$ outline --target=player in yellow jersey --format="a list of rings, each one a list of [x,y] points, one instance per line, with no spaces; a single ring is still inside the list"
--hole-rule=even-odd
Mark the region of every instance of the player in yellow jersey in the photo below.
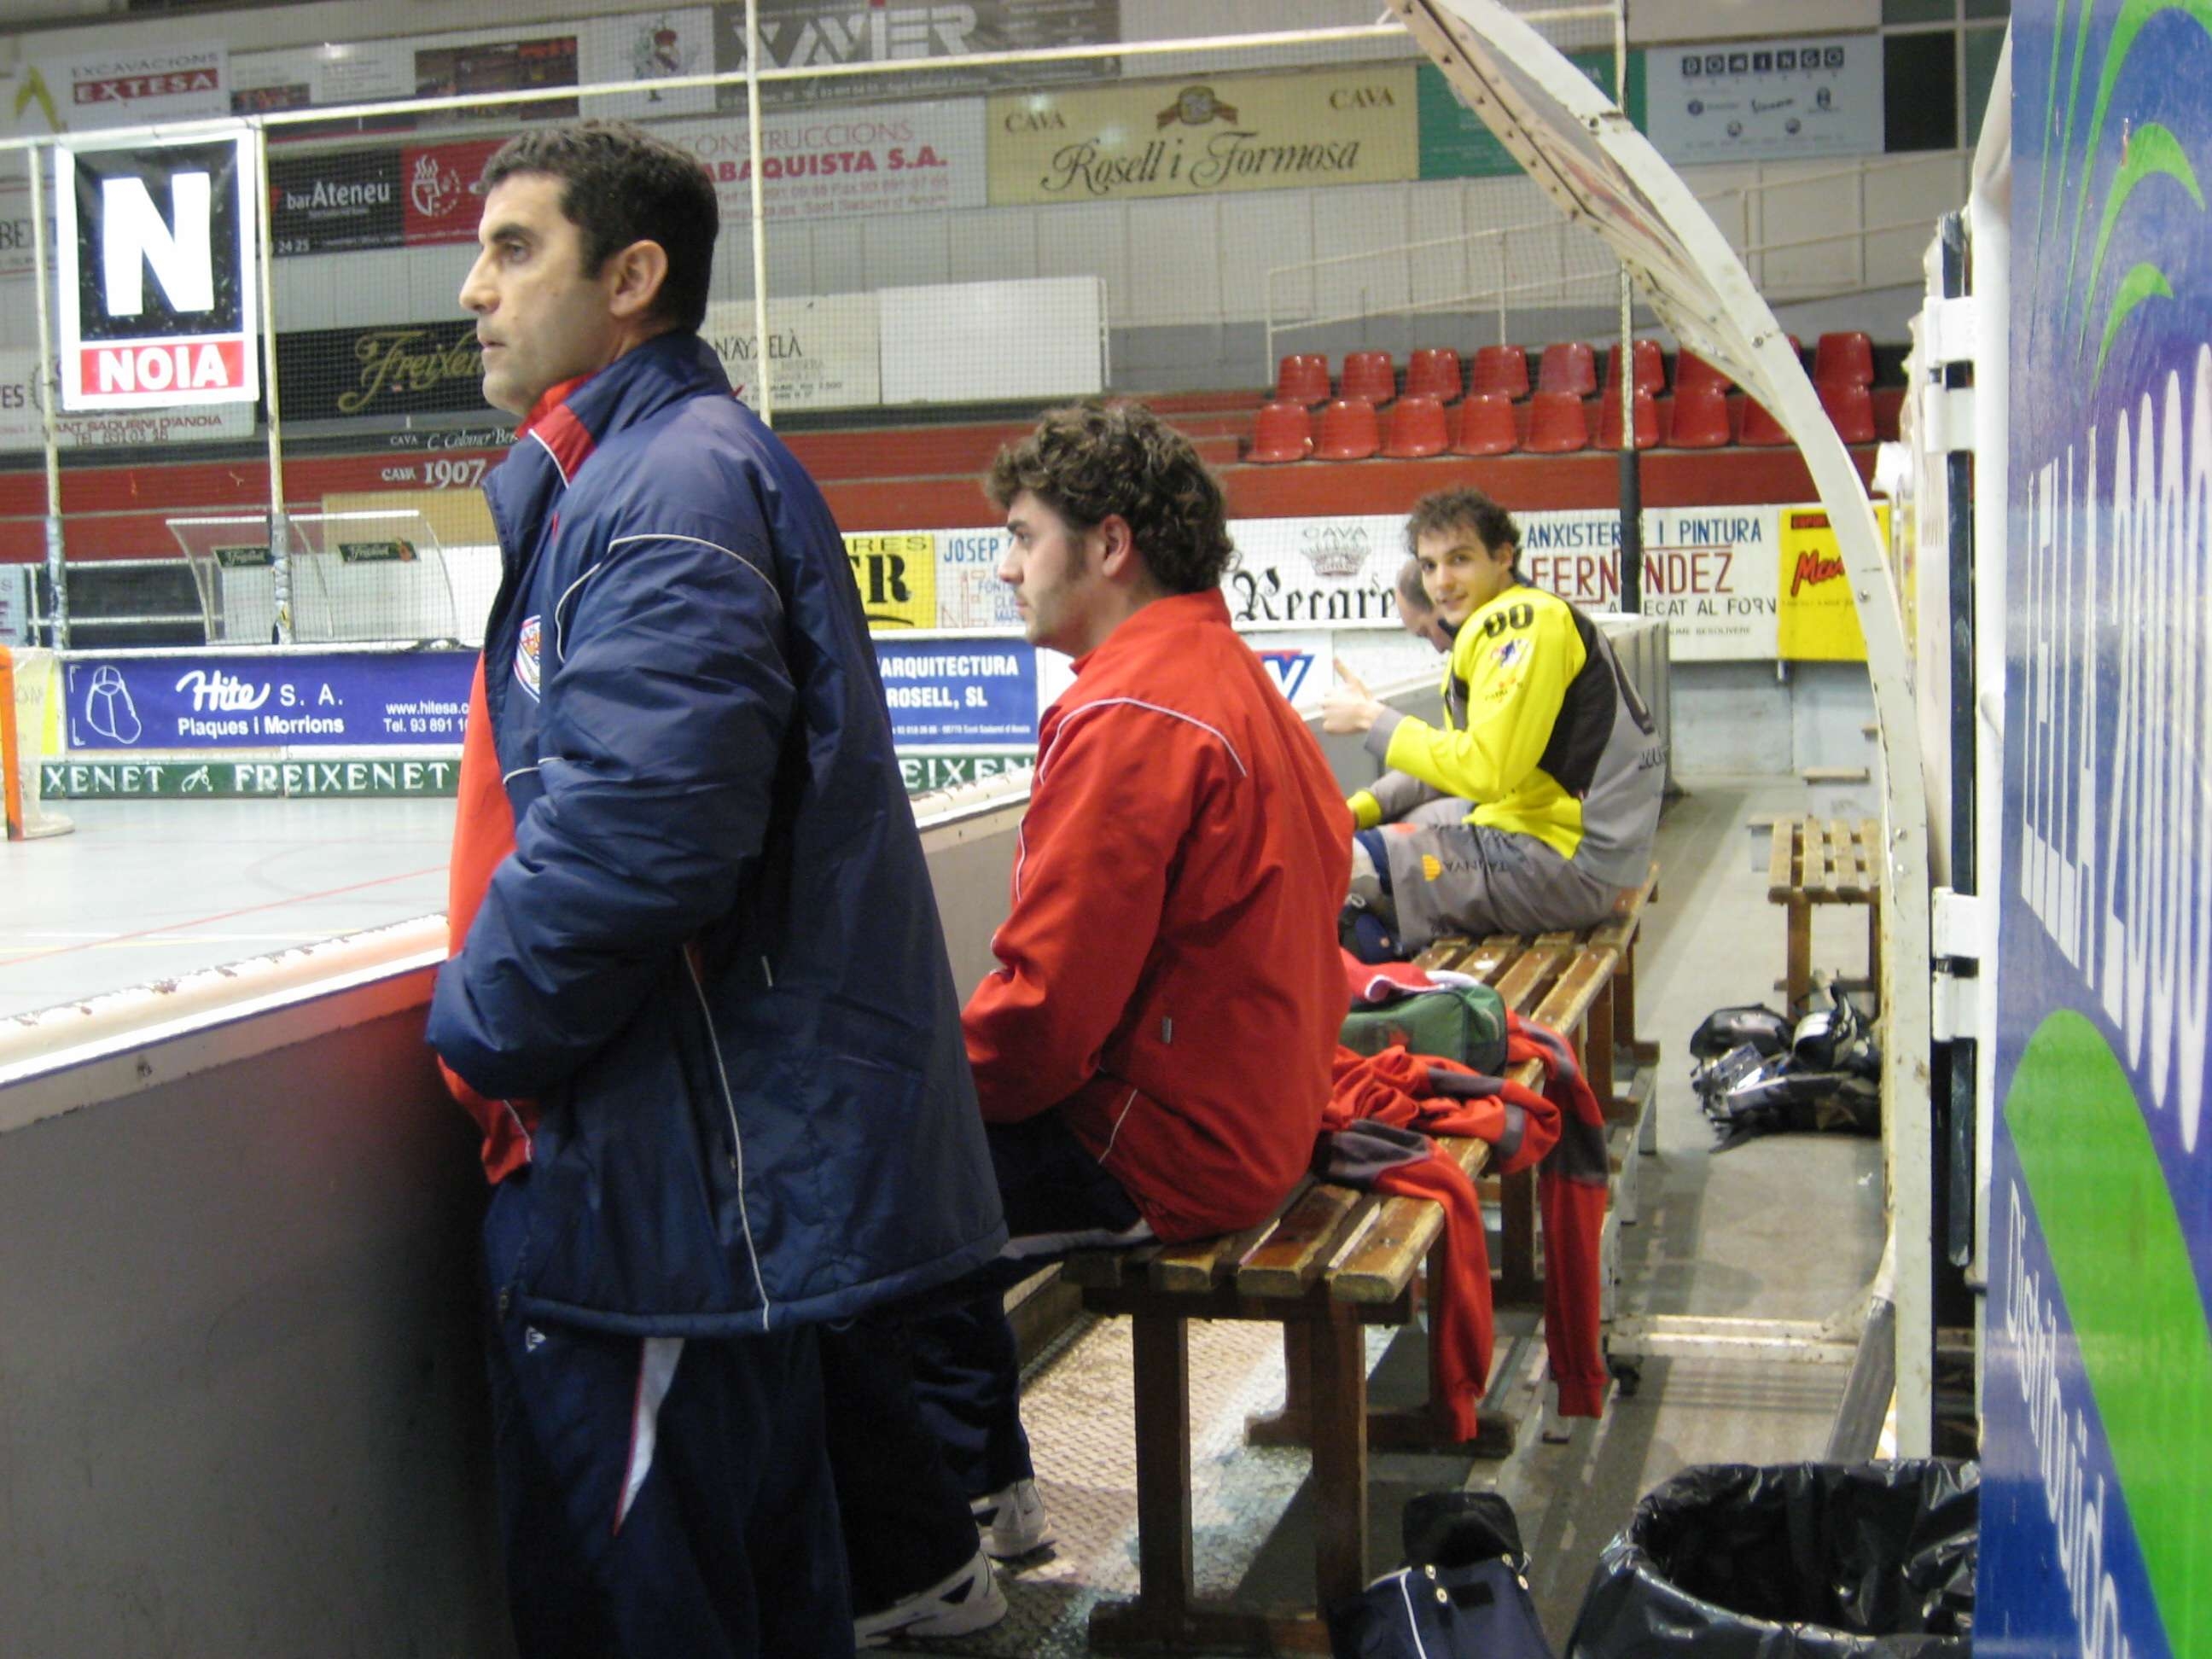
[[[1355,942],[1385,939],[1408,955],[1444,933],[1529,933],[1589,925],[1609,914],[1622,890],[1640,884],[1647,868],[1663,784],[1665,755],[1653,721],[1596,624],[1571,604],[1525,584],[1517,568],[1521,536],[1510,514],[1480,490],[1463,488],[1434,493],[1415,504],[1406,533],[1440,624],[1452,635],[1439,724],[1389,710],[1344,669],[1323,702],[1325,730],[1364,735],[1366,746],[1393,771],[1466,804],[1443,823],[1431,805],[1391,822],[1375,792],[1350,798],[1357,828],[1347,921],[1372,917]]]

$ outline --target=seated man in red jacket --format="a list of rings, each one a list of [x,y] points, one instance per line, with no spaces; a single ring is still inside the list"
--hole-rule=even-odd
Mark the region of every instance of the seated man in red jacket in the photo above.
[[[833,1364],[833,1454],[863,1636],[949,1632],[979,1591],[961,1576],[978,1542],[997,1557],[1026,1553],[1050,1539],[1018,1417],[1016,1351],[1000,1294],[1042,1261],[1087,1243],[1198,1238],[1254,1224],[1272,1214],[1310,1164],[1346,997],[1334,925],[1348,866],[1349,814],[1317,743],[1233,628],[1218,584],[1232,556],[1220,489],[1187,440],[1139,405],[1050,410],[1030,437],[1000,452],[986,483],[1012,538],[1000,566],[1031,641],[1073,657],[1076,683],[1042,719],[1035,778],[1012,875],[1012,910],[992,941],[998,963],[968,1002],[963,1030],[1013,1237],[1000,1262],[965,1282],[981,1293]],[[886,1355],[910,1359],[919,1437],[900,1433]]]

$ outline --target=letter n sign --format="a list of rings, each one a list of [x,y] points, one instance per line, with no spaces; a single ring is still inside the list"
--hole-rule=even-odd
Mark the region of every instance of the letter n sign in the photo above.
[[[243,131],[234,137],[174,142],[140,141],[122,148],[58,146],[56,156],[62,404],[69,411],[89,411],[253,401],[259,394],[252,139]]]

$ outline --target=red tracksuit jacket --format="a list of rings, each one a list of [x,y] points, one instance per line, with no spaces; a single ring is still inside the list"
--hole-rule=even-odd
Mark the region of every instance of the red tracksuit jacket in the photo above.
[[[1164,1240],[1194,1238],[1255,1224],[1273,1211],[1308,1166],[1325,1101],[1345,994],[1334,924],[1348,878],[1350,816],[1318,744],[1231,625],[1222,595],[1214,590],[1152,602],[1076,664],[1077,683],[1042,718],[1035,781],[1012,872],[1012,909],[992,942],[1000,965],[979,985],[963,1018],[983,1117],[1012,1122],[1054,1108]]]

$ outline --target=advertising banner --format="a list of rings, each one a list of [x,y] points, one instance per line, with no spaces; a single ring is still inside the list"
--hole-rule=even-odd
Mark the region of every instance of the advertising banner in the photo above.
[[[714,69],[714,19],[711,7],[698,5],[635,12],[586,21],[579,25],[580,76],[585,85],[629,80],[641,88],[635,94],[591,100],[586,112],[595,118],[651,121],[665,116],[710,112],[715,108],[716,89],[711,87],[671,88],[653,84],[672,78],[710,73]]]
[[[404,220],[399,152],[384,149],[271,157],[270,167],[272,250],[280,256],[398,246]]]
[[[1978,529],[1982,557],[2001,561],[2002,602],[1979,613],[2005,640],[2002,859],[1982,890],[1996,908],[1997,1030],[1980,1450],[1984,1487],[1975,1647],[1995,1654],[2202,1655],[2212,1622],[2212,1543],[2203,1488],[2212,1458],[2212,872],[2204,802],[2212,796],[2212,619],[2204,603],[2212,532],[2203,495],[2212,457],[2212,233],[2192,184],[2212,165],[2212,40],[2200,15],[2024,2],[2013,11],[2008,457],[2005,520]]]
[[[234,54],[230,66],[230,106],[233,114],[252,115],[322,106],[371,104],[414,96],[414,42],[401,39],[325,45]],[[306,123],[270,128],[271,143],[349,131],[408,130],[417,118],[410,113],[391,113],[362,120]]]
[[[41,764],[42,794],[48,799],[119,799],[139,798],[238,799],[328,798],[369,799],[452,797],[458,792],[458,750],[449,756],[339,756],[310,758],[228,760],[193,757],[136,759],[115,756],[96,760],[47,760]]]
[[[1286,700],[1302,712],[1316,709],[1334,678],[1332,661],[1334,636],[1328,632],[1297,630],[1250,635],[1246,641]]]
[[[1367,62],[1330,70],[1216,76],[1202,82],[1144,82],[992,96],[988,106],[990,204],[994,206],[1125,199],[1410,180],[1419,174],[1419,131],[1413,65]]]
[[[1439,68],[1425,62],[1416,68],[1416,81],[1420,179],[1425,180],[1468,177],[1520,177],[1525,171],[1479,116],[1460,101]],[[1570,60],[1609,98],[1617,99],[1613,54],[1609,49],[1569,53]],[[1643,131],[1647,120],[1645,54],[1639,51],[1628,53],[1626,111],[1633,125]]]
[[[909,795],[963,786],[1030,769],[1034,763],[1034,749],[1012,749],[984,752],[922,751],[899,755],[903,785]]]
[[[847,534],[843,538],[870,627],[877,631],[935,628],[937,621],[935,536],[931,532]]]
[[[937,562],[938,628],[948,629],[977,630],[1019,628],[1020,623],[1012,589],[997,574],[1010,539],[1002,528],[936,532]]]
[[[0,279],[24,277],[33,274],[36,241],[31,214],[27,163],[44,164],[41,152],[28,149],[0,160]],[[55,223],[51,194],[47,204],[48,229],[51,236]],[[0,82],[0,112],[4,112],[5,86]]]
[[[577,38],[572,33],[520,39],[501,38],[419,46],[414,55],[415,97],[433,98],[575,86],[578,80]],[[440,118],[479,118],[509,123],[534,120],[573,120],[580,114],[576,99],[555,97],[544,100],[460,107],[445,112]]]
[[[284,416],[288,422],[403,416],[438,410],[489,414],[482,394],[482,362],[473,321],[466,319],[432,325],[404,325],[296,331],[278,336],[277,364]]]
[[[92,415],[64,415],[56,423],[57,441],[63,448],[128,448],[209,440],[237,440],[252,436],[256,422],[252,404],[233,402],[204,406],[125,410]],[[0,348],[0,451],[38,450],[44,447],[44,425],[37,385],[37,353],[33,347]]]
[[[105,127],[141,126],[169,121],[219,117],[230,113],[227,50],[221,45],[198,45],[46,58],[36,65],[37,85],[53,106],[55,130],[78,132]],[[18,106],[38,97],[27,79],[17,93]]]
[[[859,4],[854,0],[759,0],[757,13],[767,67],[794,69],[904,61],[1113,43],[1121,40],[1120,0],[967,0],[951,6],[924,0]],[[768,106],[910,97],[946,99],[1005,84],[1031,86],[1065,81],[1111,79],[1121,72],[1117,58],[1006,65],[974,65],[921,76],[911,74],[855,75],[769,82],[763,95]],[[716,71],[743,72],[747,62],[745,6],[738,0],[725,0],[714,8],[714,64]],[[718,88],[725,111],[745,108],[745,88],[730,84]]]
[[[1642,612],[1668,621],[1670,655],[1674,660],[1772,659],[1778,654],[1775,550],[1778,509],[1765,505],[1709,509],[1648,509],[1643,516]],[[1610,509],[1517,514],[1523,540],[1522,570],[1531,583],[1590,611],[1614,611],[1620,606],[1619,514]]]
[[[981,100],[968,99],[934,103],[841,107],[763,116],[762,137],[763,204],[770,221],[980,207],[986,204],[984,112]],[[746,123],[728,118],[669,124],[657,134],[697,154],[714,181],[724,227],[750,223],[750,147]]]
[[[484,167],[504,140],[485,139],[441,144],[406,146],[399,151],[398,169],[402,189],[401,239],[408,245],[475,244],[482,213],[483,195],[478,187]]]
[[[171,143],[143,142],[127,148],[58,148],[55,153],[59,343],[63,407],[76,412],[254,401],[259,392],[256,293],[254,158],[250,136],[241,130],[236,137]]]
[[[1320,519],[1241,520],[1229,526],[1238,558],[1223,583],[1233,623],[1240,629],[1323,625],[1398,627],[1395,582],[1405,555],[1403,515],[1388,514]]]
[[[1778,532],[1777,653],[1784,659],[1865,661],[1865,644],[1850,585],[1826,513],[1817,508],[1784,508]],[[1889,507],[1878,502],[1876,511],[1879,530],[1886,544],[1889,529]]]
[[[1880,153],[1884,143],[1882,39],[1872,33],[1747,40],[1650,49],[1648,57],[1649,137],[1663,155],[1678,165],[1790,159]]]
[[[450,651],[410,653],[179,653],[173,656],[73,657],[64,669],[68,748],[73,751],[276,749],[309,746],[362,748],[459,744],[477,653]]]
[[[1034,745],[1038,714],[1037,653],[1019,640],[948,640],[896,643],[878,640],[876,648],[896,745],[901,750],[950,747],[970,750],[979,745]]]
[[[881,401],[877,301],[872,294],[849,294],[801,299],[770,300],[766,372],[775,410],[873,406]],[[739,396],[757,407],[763,368],[751,301],[710,303],[701,332],[715,350]]]

